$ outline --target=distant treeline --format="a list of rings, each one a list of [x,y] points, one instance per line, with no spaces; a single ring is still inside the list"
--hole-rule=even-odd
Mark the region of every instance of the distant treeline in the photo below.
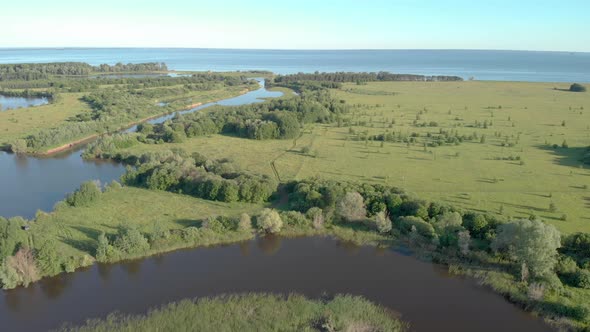
[[[92,66],[86,63],[76,62],[59,62],[57,63],[44,63],[4,64],[0,65],[0,81],[13,80],[23,80],[27,81],[45,79],[55,75],[64,76],[85,76],[95,72],[103,72],[107,73],[116,72],[142,72],[167,71],[167,66],[163,63],[152,63],[126,64],[118,63],[114,65],[102,64],[98,66]]]
[[[373,72],[363,72],[359,73],[353,72],[341,72],[327,73],[323,72],[307,73],[301,73],[286,75],[279,75],[274,78],[274,83],[281,84],[286,84],[304,81],[329,82],[337,82],[341,83],[348,82],[362,82],[385,81],[462,81],[463,79],[457,76],[431,76],[407,74],[396,74],[382,71],[377,73]]]

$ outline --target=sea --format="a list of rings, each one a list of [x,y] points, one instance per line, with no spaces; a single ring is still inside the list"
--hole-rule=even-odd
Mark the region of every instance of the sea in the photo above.
[[[301,72],[371,72],[386,71],[397,73],[431,75],[456,75],[465,79],[513,81],[558,82],[590,82],[590,53],[569,52],[515,51],[481,50],[275,50],[229,49],[167,48],[0,48],[0,64],[17,63],[36,63],[69,61],[86,62],[95,65],[101,64],[155,62],[165,62],[171,70],[210,71],[232,71],[265,70],[280,74],[287,74]]]

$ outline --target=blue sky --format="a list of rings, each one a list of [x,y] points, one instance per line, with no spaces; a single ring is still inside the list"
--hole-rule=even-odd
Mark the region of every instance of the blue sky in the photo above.
[[[183,47],[293,49],[501,49],[524,50],[590,51],[590,0],[486,0],[448,0],[444,1],[426,0],[346,0],[250,1],[128,0],[73,1],[69,0],[24,0],[20,1],[7,1],[0,12],[0,47]]]

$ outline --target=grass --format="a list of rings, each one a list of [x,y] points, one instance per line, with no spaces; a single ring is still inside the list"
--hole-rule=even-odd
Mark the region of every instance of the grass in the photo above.
[[[328,301],[311,300],[299,295],[284,296],[265,294],[243,294],[193,300],[185,300],[167,305],[151,311],[147,315],[127,316],[112,314],[105,319],[89,321],[85,326],[63,329],[63,331],[179,331],[393,331],[405,330],[404,324],[394,318],[384,309],[360,297],[345,295],[340,295]]]
[[[135,226],[144,233],[150,233],[156,226],[171,230],[181,229],[191,226],[199,226],[202,220],[210,216],[238,216],[241,212],[254,213],[261,209],[260,205],[253,204],[227,203],[209,201],[162,191],[157,191],[128,187],[105,191],[97,201],[86,207],[75,207],[63,206],[48,214],[42,213],[38,215],[36,221],[31,224],[30,234],[36,244],[49,237],[59,240],[59,253],[66,257],[72,256],[78,258],[88,255],[93,256],[97,244],[96,240],[101,232],[108,234],[116,234],[118,226],[125,225]],[[229,234],[224,237],[205,239],[200,243],[178,242],[150,251],[146,255],[194,245],[207,245],[245,239],[252,236],[234,238]]]
[[[61,99],[55,103],[40,106],[10,110],[4,111],[0,111],[0,146],[1,146],[14,139],[28,136],[37,132],[42,129],[53,128],[63,123],[69,118],[85,112],[90,112],[90,107],[79,99],[85,94],[81,93],[68,93],[66,94],[61,94]]]
[[[294,146],[293,140],[273,141],[255,141],[220,135],[190,139],[180,144],[142,145],[132,148],[142,151],[179,147],[191,152],[197,151],[211,158],[230,158],[244,168],[264,174],[272,175],[271,161],[275,164],[282,181],[317,176],[327,178],[394,185],[425,198],[445,202],[470,210],[523,217],[534,214],[555,225],[564,233],[590,230],[590,219],[587,215],[590,207],[590,173],[579,160],[586,147],[590,145],[590,94],[553,90],[567,86],[550,83],[488,82],[463,82],[376,82],[361,86],[346,83],[341,90],[331,90],[335,98],[346,100],[348,104],[359,105],[347,117],[354,123],[364,123],[351,126],[357,132],[366,131],[370,134],[381,134],[389,130],[398,133],[437,134],[441,128],[457,130],[460,134],[486,136],[486,142],[468,141],[457,145],[425,148],[420,144],[399,143],[355,140],[348,126],[314,124],[306,126],[304,133]],[[421,122],[437,121],[439,127],[416,127],[413,122],[418,114]],[[481,123],[486,120],[494,123],[486,129],[471,127],[476,120]],[[565,139],[570,147],[554,149],[548,145],[561,144]],[[524,162],[497,159],[511,156],[518,157]],[[501,147],[507,136],[513,147]],[[549,207],[552,201],[557,209],[553,212]],[[301,153],[306,146],[312,153]]]

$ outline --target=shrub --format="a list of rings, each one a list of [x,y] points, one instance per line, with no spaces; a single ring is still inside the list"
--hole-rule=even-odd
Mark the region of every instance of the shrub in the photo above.
[[[279,214],[276,210],[265,208],[267,209],[263,209],[257,219],[257,226],[260,231],[267,233],[272,233],[271,234],[280,232],[283,225],[283,222]]]
[[[239,218],[238,225],[238,230],[243,231],[251,231],[252,227],[251,219],[249,215],[246,213],[242,213]]]
[[[422,218],[413,216],[405,216],[397,219],[396,223],[396,227],[398,227],[402,232],[407,233],[411,232],[413,227],[417,232],[419,234],[427,238],[434,238],[436,235],[435,231],[432,225],[424,221]]]
[[[586,91],[586,87],[582,85],[577,83],[574,83],[570,86],[569,91],[576,92],[584,92]]]
[[[67,196],[66,201],[69,205],[74,206],[88,206],[92,202],[96,200],[100,196],[101,192],[99,185],[96,181],[88,181],[81,184],[80,188],[73,193]]]
[[[23,139],[16,139],[9,143],[9,150],[12,152],[17,154],[26,153],[28,148],[27,143],[27,141]]]
[[[118,250],[124,253],[131,254],[138,254],[145,253],[150,247],[148,241],[141,233],[138,229],[131,227],[120,227],[116,238],[114,242],[114,247]]]
[[[308,226],[309,225],[309,221],[301,212],[295,211],[286,211],[288,212],[283,212],[280,214],[282,221],[283,219],[284,224],[291,226],[298,227]]]
[[[317,230],[323,228],[325,222],[323,212],[321,208],[315,207],[311,207],[306,213],[307,218],[309,218],[312,222],[313,228]]]
[[[365,218],[367,214],[363,198],[358,192],[347,192],[344,196],[338,203],[338,213],[340,217],[347,221],[356,221],[361,220]]]
[[[580,288],[589,289],[590,289],[590,271],[585,269],[579,269],[576,272],[573,277],[574,285],[575,286]]]
[[[389,217],[385,211],[380,211],[382,212],[378,212],[375,216],[375,222],[379,233],[388,233],[391,231],[392,227],[392,223]]]

